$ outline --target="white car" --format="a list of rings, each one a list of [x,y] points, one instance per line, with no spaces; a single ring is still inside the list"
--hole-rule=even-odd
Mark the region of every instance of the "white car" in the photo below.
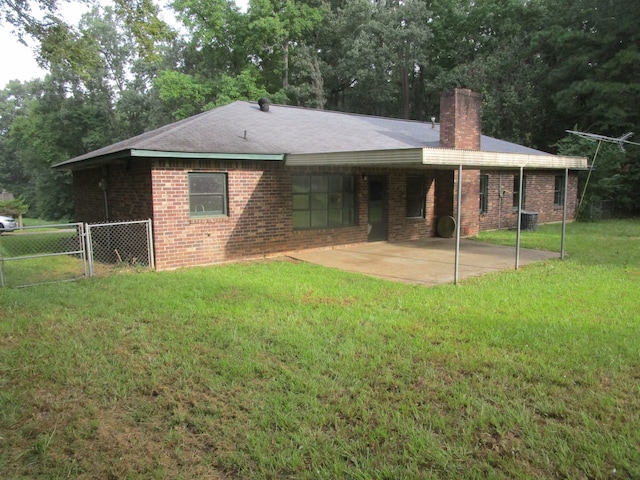
[[[18,227],[17,223],[14,218],[13,218],[9,216],[1,216],[0,214],[0,234],[4,232],[10,232],[16,230]]]

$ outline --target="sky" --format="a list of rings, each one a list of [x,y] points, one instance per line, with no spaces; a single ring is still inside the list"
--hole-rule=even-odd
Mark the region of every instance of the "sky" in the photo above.
[[[4,88],[9,81],[15,79],[26,81],[35,78],[41,78],[46,73],[37,66],[32,49],[19,43],[16,37],[10,33],[10,29],[3,24],[0,27],[0,63],[2,67],[0,70],[0,88]]]
[[[17,39],[16,35],[11,33],[11,27],[3,23],[0,26],[0,64],[2,67],[0,70],[0,88],[4,88],[9,81],[16,79],[22,81],[27,81],[36,78],[43,78],[46,72],[39,67],[35,59],[34,47],[38,47],[36,42],[28,37],[24,38],[27,42],[28,46],[21,44]],[[72,3],[60,3],[61,16],[69,23],[76,26],[83,13],[89,10],[89,6],[72,2]]]
[[[2,23],[0,26],[0,57],[0,89],[4,88],[9,81],[16,79],[22,81],[27,81],[36,78],[43,78],[47,72],[38,67],[33,49],[38,44],[34,41],[27,38],[28,47],[19,43],[16,36],[11,33],[11,27]],[[67,22],[76,26],[82,14],[88,11],[88,6],[72,2],[70,3],[61,3],[61,15]],[[236,4],[243,8],[246,4],[248,0],[236,0]],[[100,0],[102,4],[109,4],[108,0]],[[169,17],[164,19],[169,21]]]

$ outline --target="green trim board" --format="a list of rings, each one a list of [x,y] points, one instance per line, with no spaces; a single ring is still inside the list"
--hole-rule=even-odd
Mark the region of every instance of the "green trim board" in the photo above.
[[[160,151],[135,149],[131,149],[130,154],[131,157],[174,158],[186,158],[209,159],[240,160],[280,161],[284,160],[285,154],[256,154],[234,153],[182,152]]]

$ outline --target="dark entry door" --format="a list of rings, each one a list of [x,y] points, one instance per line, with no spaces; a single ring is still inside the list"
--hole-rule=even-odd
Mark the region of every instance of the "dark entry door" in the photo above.
[[[380,176],[370,176],[368,180],[368,241],[383,241],[387,240],[388,208],[387,205],[387,182],[386,177]]]

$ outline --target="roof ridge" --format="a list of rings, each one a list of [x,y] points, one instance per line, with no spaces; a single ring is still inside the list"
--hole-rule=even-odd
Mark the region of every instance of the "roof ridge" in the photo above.
[[[313,112],[326,113],[367,118],[372,119],[379,119],[387,121],[395,121],[417,123],[427,125],[431,122],[421,120],[382,116],[362,113],[320,109],[296,105],[276,104],[271,103],[270,107],[277,107],[289,109],[303,110]],[[246,102],[250,104],[255,102]]]

